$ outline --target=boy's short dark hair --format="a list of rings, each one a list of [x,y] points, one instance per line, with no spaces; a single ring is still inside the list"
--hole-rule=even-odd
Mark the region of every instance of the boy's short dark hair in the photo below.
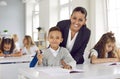
[[[53,31],[59,31],[61,34],[62,36],[62,33],[59,27],[55,26],[53,28],[52,26],[49,30],[48,34]]]

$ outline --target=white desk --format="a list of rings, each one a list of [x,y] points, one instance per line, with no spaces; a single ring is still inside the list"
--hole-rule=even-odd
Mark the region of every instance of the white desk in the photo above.
[[[69,74],[71,73],[67,73],[60,75],[51,75],[40,70],[46,69],[45,67],[41,67],[31,68],[23,69],[19,70],[19,78],[17,79],[120,79],[120,63],[117,64],[119,65],[110,65],[110,63],[105,63],[107,64],[88,64],[78,65],[77,68],[84,71],[82,72],[84,73],[73,73]]]
[[[0,79],[17,79],[18,77],[18,72],[19,68],[28,68],[29,66],[29,62],[31,61],[31,57],[27,55],[20,57],[9,57],[3,58],[5,57],[0,57]]]

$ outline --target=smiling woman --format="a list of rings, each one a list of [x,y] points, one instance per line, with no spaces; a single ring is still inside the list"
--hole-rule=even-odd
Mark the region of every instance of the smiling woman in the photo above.
[[[65,20],[58,22],[57,26],[61,29],[63,36],[63,41],[60,45],[67,48],[74,59],[76,60],[77,64],[82,64],[84,62],[84,58],[83,57],[84,51],[86,47],[90,37],[90,32],[91,34],[90,30],[86,27],[86,20],[87,12],[85,8],[81,7],[76,7],[73,11],[69,20]]]

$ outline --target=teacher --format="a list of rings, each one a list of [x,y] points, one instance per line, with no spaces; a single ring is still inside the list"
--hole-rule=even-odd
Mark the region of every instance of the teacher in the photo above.
[[[85,8],[81,7],[76,7],[73,11],[69,20],[64,20],[57,23],[57,28],[58,26],[61,30],[63,35],[63,42],[59,45],[65,47],[70,51],[70,52],[73,58],[76,60],[77,64],[83,64],[84,60],[83,54],[84,56],[84,51],[86,47],[90,37],[91,31],[87,28],[86,23],[87,12]]]

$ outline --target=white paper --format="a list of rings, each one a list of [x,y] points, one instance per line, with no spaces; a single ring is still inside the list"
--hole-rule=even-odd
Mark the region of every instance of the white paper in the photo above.
[[[46,67],[48,68],[44,68],[36,69],[40,72],[42,72],[47,74],[51,76],[55,76],[68,75],[72,73],[70,73],[72,70],[74,74],[75,73],[79,73],[83,72],[83,70],[73,69],[71,70],[65,69],[58,67]],[[76,72],[73,71],[78,71]]]

